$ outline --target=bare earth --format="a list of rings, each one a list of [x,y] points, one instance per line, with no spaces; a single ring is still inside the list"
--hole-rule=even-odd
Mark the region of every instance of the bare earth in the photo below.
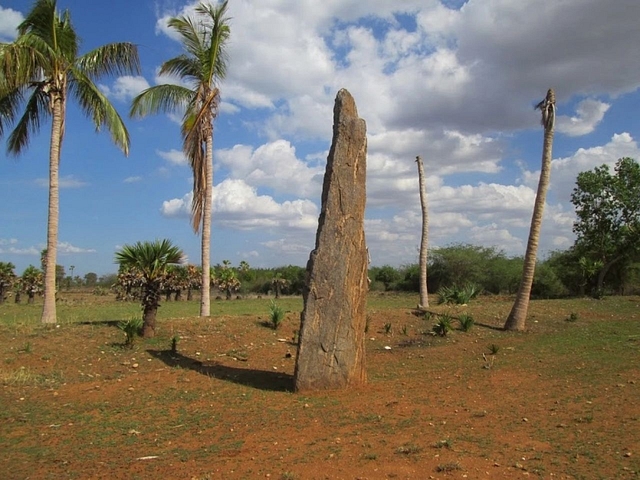
[[[453,331],[446,339],[428,335],[431,323],[416,316],[410,308],[371,312],[367,340],[368,386],[356,390],[327,392],[302,396],[291,392],[296,348],[292,340],[299,321],[297,312],[290,312],[281,329],[275,333],[254,316],[160,320],[157,340],[140,340],[131,351],[122,347],[123,333],[111,323],[63,325],[55,329],[3,330],[0,339],[0,370],[4,380],[0,390],[0,477],[4,479],[249,479],[502,479],[640,479],[640,335],[621,335],[619,345],[624,367],[601,365],[597,349],[613,348],[610,342],[589,352],[545,340],[555,334],[583,328],[603,320],[583,314],[575,324],[564,321],[567,312],[553,313],[547,304],[534,305],[530,331],[521,335],[498,331],[510,303],[485,300],[483,320],[468,333]],[[179,335],[177,353],[169,352],[172,336]],[[628,318],[640,334],[639,318]],[[500,348],[496,355],[489,354],[492,343]],[[385,333],[385,323],[392,323],[391,333]]]

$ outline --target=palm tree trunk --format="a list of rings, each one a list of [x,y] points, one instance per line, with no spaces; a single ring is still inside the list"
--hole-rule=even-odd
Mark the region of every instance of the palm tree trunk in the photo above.
[[[504,330],[513,330],[520,331],[524,330],[529,305],[531,290],[535,272],[537,252],[547,192],[549,186],[555,118],[555,95],[550,88],[545,101],[545,107],[541,107],[543,116],[544,134],[543,149],[541,170],[537,193],[533,211],[530,230],[524,261],[522,277],[515,302],[504,326]]]
[[[41,318],[41,322],[45,324],[53,324],[57,323],[56,308],[56,271],[59,215],[59,165],[62,141],[64,134],[65,100],[61,94],[52,95],[52,124],[50,146],[48,219],[46,264],[44,275],[44,304]]]
[[[428,242],[428,227],[429,223],[428,216],[428,210],[426,190],[426,181],[424,175],[424,169],[421,157],[417,155],[416,160],[418,166],[419,182],[420,196],[422,216],[422,232],[419,258],[420,278],[420,303],[419,307],[429,307],[428,291],[427,284],[427,264]]]
[[[205,196],[203,204],[202,233],[201,258],[202,268],[202,283],[201,294],[200,317],[206,317],[210,316],[210,243],[211,225],[212,203],[213,175],[213,131],[206,138],[206,177]]]

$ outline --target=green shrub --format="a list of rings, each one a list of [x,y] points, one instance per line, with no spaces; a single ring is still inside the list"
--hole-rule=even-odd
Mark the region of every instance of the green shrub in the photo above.
[[[439,316],[438,322],[432,327],[433,332],[441,337],[445,337],[452,329],[451,324],[451,316],[447,314],[443,314]]]
[[[285,312],[276,302],[272,300],[269,307],[270,311],[269,316],[272,328],[275,330],[277,330],[281,324],[284,318]]]
[[[460,314],[459,321],[461,329],[465,332],[469,332],[475,323],[473,318],[472,315],[466,313],[461,315]]]
[[[476,284],[468,283],[461,287],[457,285],[453,285],[449,287],[443,287],[438,290],[438,304],[467,304],[479,294],[480,290]]]
[[[136,336],[138,336],[142,333],[143,321],[141,317],[135,317],[125,321],[120,321],[118,324],[118,328],[124,332],[125,336],[125,344],[128,348],[132,348],[134,344]]]

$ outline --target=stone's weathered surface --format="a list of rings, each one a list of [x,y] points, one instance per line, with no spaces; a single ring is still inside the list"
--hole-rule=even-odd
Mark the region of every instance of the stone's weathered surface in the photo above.
[[[366,304],[368,259],[364,231],[364,216],[366,196],[366,160],[367,146],[365,121],[359,118],[354,100],[347,90],[341,89],[335,100],[333,138],[324,179],[321,211],[316,239],[316,249],[311,253],[307,266],[307,287],[305,291],[295,375],[295,390],[302,391],[343,388],[366,383],[364,335],[366,319]]]

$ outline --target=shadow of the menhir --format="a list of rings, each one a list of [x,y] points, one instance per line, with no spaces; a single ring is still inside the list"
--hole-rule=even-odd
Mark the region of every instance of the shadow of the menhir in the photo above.
[[[244,368],[233,367],[214,362],[204,362],[191,358],[170,350],[146,350],[149,354],[163,362],[170,367],[178,367],[192,370],[207,376],[267,391],[293,392],[294,388],[294,380],[292,375],[275,371],[267,371]]]

